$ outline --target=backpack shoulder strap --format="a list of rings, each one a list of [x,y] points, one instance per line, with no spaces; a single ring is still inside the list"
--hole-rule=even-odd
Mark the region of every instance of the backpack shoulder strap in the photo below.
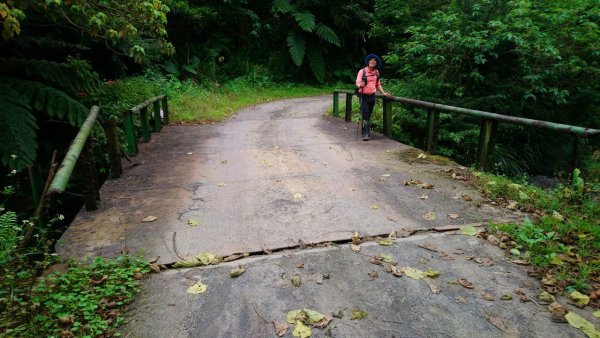
[[[366,85],[367,81],[366,69],[367,69],[366,67],[362,69],[362,77],[363,83],[364,81]]]

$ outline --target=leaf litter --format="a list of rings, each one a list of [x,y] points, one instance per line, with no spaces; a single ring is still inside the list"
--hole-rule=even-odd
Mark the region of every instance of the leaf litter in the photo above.
[[[327,327],[332,320],[331,316],[324,315],[316,311],[309,309],[302,309],[300,310],[295,310],[289,311],[286,315],[286,321],[291,324],[295,324],[295,327],[292,332],[292,336],[304,338],[312,336],[311,326],[319,329],[323,329]]]
[[[195,256],[189,260],[176,262],[173,266],[175,268],[187,268],[199,266],[215,265],[220,263],[222,261],[222,257],[214,254],[204,252],[206,253],[201,253]]]

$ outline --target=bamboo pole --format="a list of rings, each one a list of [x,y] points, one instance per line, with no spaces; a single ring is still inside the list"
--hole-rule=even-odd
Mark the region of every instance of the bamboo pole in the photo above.
[[[49,193],[51,194],[64,192],[64,191],[73,171],[73,169],[89,136],[99,114],[99,106],[93,106],[85,121],[82,125],[80,129],[63,160],[49,188]]]

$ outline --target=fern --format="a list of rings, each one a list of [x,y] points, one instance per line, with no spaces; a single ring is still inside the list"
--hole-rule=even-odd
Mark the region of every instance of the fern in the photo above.
[[[275,12],[283,13],[283,14],[287,13],[292,12],[295,10],[294,6],[290,3],[290,0],[275,0],[274,2],[273,0],[272,10]]]
[[[18,242],[19,229],[17,221],[17,216],[15,212],[10,211],[0,215],[0,265],[3,265],[10,257],[11,252],[13,251],[16,246]]]
[[[316,26],[315,19],[314,15],[309,12],[305,11],[303,12],[295,12],[292,14],[296,21],[302,29],[308,32],[313,32]]]
[[[23,80],[6,77],[0,77],[0,124],[0,162],[4,166],[20,169],[35,162],[38,148],[36,132],[37,126],[35,112],[41,112],[52,118],[68,121],[71,125],[79,127],[84,122],[88,112],[87,108],[61,91],[37,82]],[[17,155],[14,159],[12,155]]]
[[[325,68],[325,64],[323,56],[318,48],[310,48],[307,54],[310,67],[315,77],[320,83],[324,83]]]
[[[341,46],[341,42],[339,38],[335,32],[329,27],[323,24],[319,23],[316,28],[316,32],[317,36],[321,38],[321,39],[339,47]]]
[[[289,48],[289,51],[292,57],[293,62],[299,67],[302,63],[306,50],[305,42],[303,38],[298,34],[292,31],[288,35],[287,40],[287,44]]]
[[[37,128],[36,120],[34,116],[31,112],[31,107],[19,101],[19,93],[10,87],[8,83],[3,83],[0,88],[0,162],[4,166],[16,169],[20,169],[34,162],[36,157],[38,147],[36,134]]]
[[[73,92],[82,91],[86,91],[90,93],[96,92],[99,88],[99,84],[98,75],[92,71],[88,63],[84,61],[71,58],[68,59],[68,63],[60,63],[43,60],[22,59],[12,58],[8,59],[0,58],[0,76],[8,76],[37,81]]]

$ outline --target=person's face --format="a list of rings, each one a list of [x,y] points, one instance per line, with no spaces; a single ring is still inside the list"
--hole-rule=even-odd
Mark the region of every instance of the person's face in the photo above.
[[[369,66],[374,68],[375,67],[377,66],[377,60],[375,58],[371,58],[370,60],[369,58]]]

